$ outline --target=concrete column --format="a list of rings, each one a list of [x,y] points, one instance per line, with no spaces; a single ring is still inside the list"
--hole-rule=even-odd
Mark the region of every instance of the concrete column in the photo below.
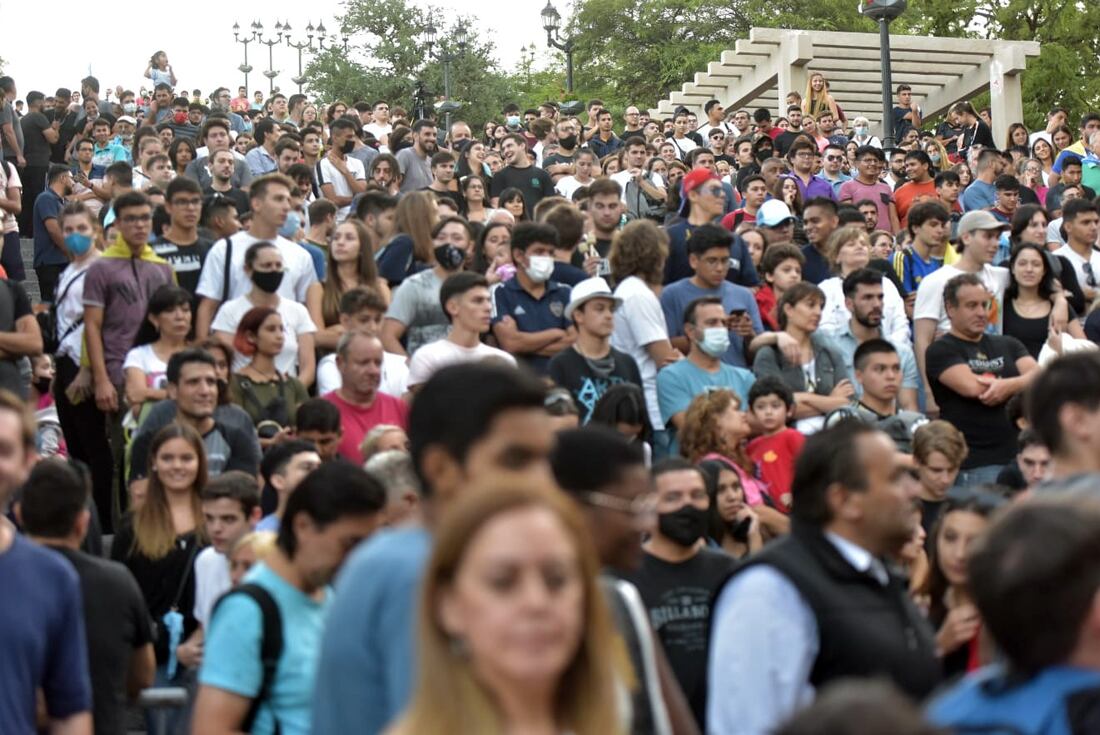
[[[1001,147],[1006,139],[1009,124],[1023,120],[1022,101],[1022,87],[1020,73],[1026,65],[1026,59],[1013,57],[1022,56],[1019,50],[1010,47],[997,49],[990,61],[989,68],[990,101],[993,136],[997,146]]]

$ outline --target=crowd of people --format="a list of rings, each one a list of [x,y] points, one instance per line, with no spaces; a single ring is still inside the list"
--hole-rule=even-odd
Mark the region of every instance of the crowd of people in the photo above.
[[[305,95],[182,92],[164,51],[149,58],[150,90],[103,92],[93,76],[48,96],[0,76],[0,511],[0,731],[126,734],[140,692],[180,686],[187,696],[165,711],[145,701],[149,727],[176,733],[467,733],[715,735],[1007,732],[1051,734],[1100,730],[1092,702],[1100,686],[1100,310],[1100,115],[1051,110],[1042,131],[1013,122],[1000,146],[986,111],[959,101],[933,126],[906,84],[898,86],[888,149],[863,116],[848,120],[819,71],[778,110],[726,110],[719,99],[662,119],[630,105],[619,115],[598,99],[574,116],[552,101],[530,110],[511,103],[480,126],[413,117],[394,100],[312,101]],[[33,240],[33,260],[24,264],[20,239]]]

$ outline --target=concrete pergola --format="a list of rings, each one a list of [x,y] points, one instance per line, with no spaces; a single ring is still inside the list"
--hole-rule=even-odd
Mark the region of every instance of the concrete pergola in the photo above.
[[[714,62],[650,111],[653,116],[669,116],[681,105],[695,112],[704,121],[703,104],[717,98],[727,109],[767,107],[775,115],[791,90],[804,95],[809,74],[820,70],[829,81],[830,91],[849,121],[860,115],[868,118],[880,136],[882,118],[880,45],[879,34],[752,28],[748,39],[737,40],[735,49],[722,52],[721,61]],[[1037,42],[987,40],[891,35],[892,85],[909,84],[927,119],[943,114],[954,103],[990,89],[994,139],[1001,145],[1012,122],[1022,120],[1021,76],[1029,57],[1038,57],[1041,46]]]

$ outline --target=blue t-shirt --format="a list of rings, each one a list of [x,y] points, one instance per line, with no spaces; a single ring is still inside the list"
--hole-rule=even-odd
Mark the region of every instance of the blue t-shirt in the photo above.
[[[326,256],[324,251],[318,246],[308,242],[299,242],[299,244],[311,257],[318,281],[324,282],[326,271]]]
[[[551,280],[568,286],[571,288],[581,281],[586,280],[589,276],[584,270],[569,263],[559,261],[555,261],[553,271],[551,275]]]
[[[684,221],[665,227],[669,240],[669,254],[666,260],[664,283],[668,284],[693,276],[687,250],[687,241],[696,227]],[[746,245],[740,236],[734,235],[730,256],[730,268],[725,279],[733,283],[748,287],[760,286],[760,280]]]
[[[804,281],[815,284],[819,284],[833,275],[832,271],[826,258],[822,255],[818,249],[811,244],[803,245],[801,250],[805,260],[802,270],[802,277]]]
[[[966,212],[982,209],[987,209],[993,206],[996,200],[996,190],[994,185],[977,179],[975,179],[963,192],[960,198],[960,202],[965,213]]]
[[[61,719],[92,709],[92,698],[80,581],[74,568],[63,556],[16,535],[11,546],[0,555],[0,647],[0,730],[6,733],[35,734],[35,691],[43,690],[49,716]]]
[[[283,648],[267,698],[260,706],[252,729],[252,733],[274,733],[276,718],[281,732],[285,735],[308,735],[310,729],[312,696],[326,611],[331,599],[331,591],[326,591],[324,601],[317,601],[290,584],[261,562],[248,572],[244,581],[257,584],[270,593],[279,608],[283,631]],[[242,595],[234,595],[217,605],[205,635],[204,654],[200,677],[200,683],[252,699],[259,693],[264,678],[261,658],[262,614],[255,601]]]
[[[493,291],[494,314],[492,322],[494,326],[507,316],[514,320],[519,332],[532,333],[552,329],[568,329],[571,325],[564,315],[564,310],[570,299],[571,287],[552,281],[547,281],[542,297],[536,298],[524,289],[517,276],[510,279]],[[518,353],[514,356],[524,361],[541,376],[547,373],[550,357],[531,353]]]
[[[411,698],[415,673],[415,642],[419,591],[430,553],[432,540],[428,531],[420,527],[381,530],[353,551],[335,582],[335,599],[328,616],[314,695],[313,735],[344,735],[348,733],[379,733],[405,709]]]
[[[408,277],[431,266],[415,261],[412,237],[405,234],[398,234],[375,255],[379,276],[386,280],[391,289],[395,289]]]
[[[669,432],[673,432],[671,417],[676,414],[687,409],[693,399],[700,394],[714,388],[727,388],[733,390],[739,397],[742,410],[747,410],[749,392],[756,379],[755,375],[749,370],[728,365],[720,361],[718,371],[714,373],[707,372],[698,367],[688,359],[683,359],[659,371],[657,375],[657,389],[661,418]],[[679,452],[678,441],[674,436],[670,450],[671,456],[677,456]]]
[[[893,261],[895,272],[900,275],[902,287],[906,293],[912,293],[917,290],[922,280],[928,275],[936,271],[944,265],[944,257],[931,257],[926,261],[913,249],[908,247],[902,251],[894,254]]]
[[[690,277],[666,286],[662,292],[660,300],[670,338],[683,335],[684,314],[689,304],[698,298],[707,297],[721,297],[723,307],[727,314],[735,310],[745,310],[749,315],[755,332],[760,333],[764,331],[755,297],[749,289],[726,281],[717,289],[699,288]],[[739,367],[747,367],[743,340],[740,335],[730,330],[730,346],[722,358],[723,362]]]
[[[51,189],[47,188],[36,197],[33,208],[34,266],[53,265],[66,265],[69,261],[61,250],[57,247],[46,228],[46,220],[55,219],[60,230],[59,214],[64,205],[64,200]]]

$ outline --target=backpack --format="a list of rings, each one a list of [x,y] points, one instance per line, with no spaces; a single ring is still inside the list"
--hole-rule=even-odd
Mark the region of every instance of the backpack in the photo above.
[[[278,661],[284,648],[281,614],[277,603],[268,591],[255,583],[244,583],[227,592],[218,600],[210,619],[223,601],[234,595],[242,595],[253,600],[260,607],[262,623],[261,632],[260,656],[263,672],[260,689],[252,700],[246,716],[239,729],[244,732],[251,732],[260,707],[269,696],[274,682]],[[278,718],[274,714],[276,735],[280,733]]]
[[[57,311],[60,305],[64,300],[72,286],[87,274],[86,268],[71,279],[57,298],[51,301],[47,310],[36,314],[40,329],[43,342],[43,352],[47,354],[55,354],[62,343],[66,338],[83,324],[84,317],[83,312],[70,324],[63,334],[58,335],[58,320]]]

